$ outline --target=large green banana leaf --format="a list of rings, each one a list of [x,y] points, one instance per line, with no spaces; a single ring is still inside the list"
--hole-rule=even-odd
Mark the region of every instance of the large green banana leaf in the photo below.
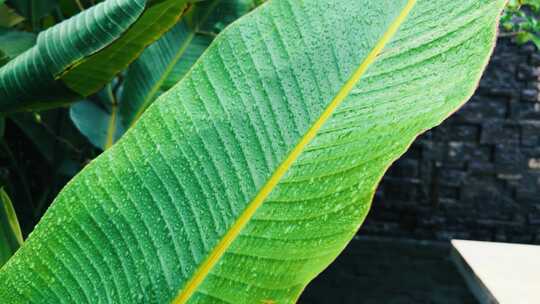
[[[440,123],[471,96],[493,47],[503,0],[365,0],[347,1],[325,0],[270,0],[223,31],[181,82],[157,100],[119,142],[96,159],[66,186],[23,246],[0,272],[0,299],[9,303],[294,303],[306,284],[328,265],[353,237],[368,211],[377,183],[390,164],[402,154],[418,134]]]
[[[187,6],[187,0],[107,0],[39,34],[36,45],[7,64],[0,69],[0,111],[10,111],[28,108],[32,106],[49,107],[61,102],[94,93],[106,84],[140,54],[143,49],[176,23]]]

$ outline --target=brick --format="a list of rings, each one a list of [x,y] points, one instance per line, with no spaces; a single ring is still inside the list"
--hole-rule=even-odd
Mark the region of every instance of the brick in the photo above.
[[[393,177],[404,178],[415,178],[419,176],[419,167],[418,160],[407,158],[403,158],[403,160],[397,163],[390,168],[387,173],[387,176]]]
[[[485,121],[485,119],[503,119],[507,116],[508,104],[509,99],[505,97],[501,98],[495,97],[486,97],[475,95],[470,101],[465,104],[465,106],[456,113],[455,116],[465,121],[472,121],[477,122]]]
[[[467,173],[460,170],[451,169],[447,169],[445,170],[440,170],[439,173],[439,177],[438,182],[442,185],[459,187],[464,181]]]
[[[512,113],[512,118],[516,119],[525,120],[540,120],[540,103],[536,102],[527,101],[523,101],[521,102],[515,103],[516,107],[515,109],[512,109],[513,115]]]
[[[521,144],[522,146],[531,147],[539,147],[540,145],[540,121],[536,122],[526,122],[522,123],[521,130]]]
[[[440,187],[439,188],[439,198],[440,202],[442,198],[447,205],[454,203],[454,205],[459,198],[459,187],[457,186],[442,186]]]
[[[503,121],[497,120],[493,120],[485,123],[482,126],[480,141],[481,144],[519,144],[520,138],[520,129],[519,125],[507,123]]]
[[[540,66],[540,54],[536,52],[535,52],[530,55],[530,63],[534,66]]]
[[[539,93],[537,89],[525,89],[521,91],[521,99],[527,101],[537,102]]]
[[[522,170],[526,168],[525,163],[525,158],[520,148],[517,146],[509,144],[496,144],[495,147],[495,155],[494,160],[497,166],[514,169],[512,171],[517,171]]]
[[[436,129],[435,136],[435,140],[440,141],[446,142],[450,141],[473,142],[477,140],[478,136],[479,127],[477,125],[469,124],[462,124],[460,125],[442,125],[440,128]]]
[[[531,66],[526,62],[521,62],[523,63],[518,64],[517,71],[517,79],[523,81],[531,80],[535,80],[537,77],[535,70],[535,67]]]

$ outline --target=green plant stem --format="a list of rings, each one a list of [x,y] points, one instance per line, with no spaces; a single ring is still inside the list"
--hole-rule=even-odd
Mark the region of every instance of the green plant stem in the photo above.
[[[79,1],[81,0],[75,0],[75,2],[80,10],[82,11],[86,10],[85,9],[81,2]]]
[[[498,34],[498,37],[514,37],[524,32],[522,31],[515,31],[511,32],[502,32]]]

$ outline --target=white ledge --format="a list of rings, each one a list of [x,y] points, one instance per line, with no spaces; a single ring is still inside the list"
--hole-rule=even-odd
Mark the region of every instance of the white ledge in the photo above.
[[[502,243],[456,240],[452,240],[453,249],[452,257],[473,293],[481,303],[518,304],[540,304],[540,246]]]

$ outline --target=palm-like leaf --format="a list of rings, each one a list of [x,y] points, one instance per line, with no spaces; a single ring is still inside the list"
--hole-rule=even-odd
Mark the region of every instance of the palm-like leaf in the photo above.
[[[178,85],[153,104],[130,131],[119,142],[84,169],[61,193],[29,239],[0,272],[0,297],[9,303],[113,302],[118,303],[293,303],[308,282],[335,258],[355,233],[366,214],[377,184],[389,164],[404,152],[416,135],[438,124],[470,97],[491,52],[503,0],[418,0],[370,0],[348,1],[322,0],[272,0],[225,30]]]
[[[47,102],[58,102],[92,94],[102,87],[139,55],[146,46],[157,39],[163,33],[175,24],[187,5],[187,0],[107,0],[39,34],[36,45],[10,62],[0,69],[0,111],[20,110],[38,103],[42,108],[55,105]]]

